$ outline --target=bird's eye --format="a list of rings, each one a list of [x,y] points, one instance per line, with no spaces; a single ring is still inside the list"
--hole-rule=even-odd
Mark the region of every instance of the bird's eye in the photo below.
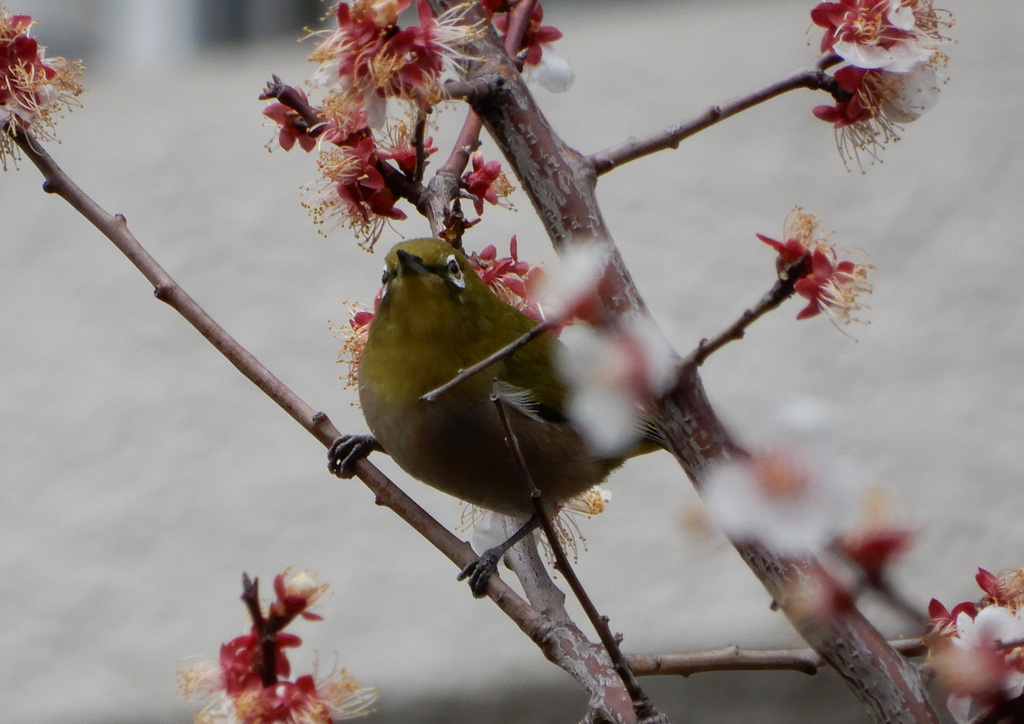
[[[380,293],[380,299],[383,300],[387,296],[388,286],[389,277],[387,267],[385,266],[382,272],[381,282],[382,286]]]
[[[454,255],[450,255],[446,261],[446,268],[451,282],[460,289],[465,288],[465,280],[460,266]]]

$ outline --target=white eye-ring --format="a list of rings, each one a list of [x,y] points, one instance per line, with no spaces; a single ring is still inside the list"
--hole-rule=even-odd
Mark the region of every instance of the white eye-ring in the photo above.
[[[446,268],[451,282],[457,287],[461,289],[465,289],[465,279],[461,268],[458,263],[457,259],[454,255],[450,255],[446,260]]]
[[[386,296],[388,287],[388,271],[386,265],[383,269],[381,280],[382,288],[380,294],[380,298],[382,299]]]

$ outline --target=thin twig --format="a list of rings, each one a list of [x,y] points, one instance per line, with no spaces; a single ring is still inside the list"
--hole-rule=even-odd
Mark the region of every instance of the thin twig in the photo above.
[[[813,65],[794,72],[780,79],[721,104],[712,106],[694,118],[654,134],[640,138],[633,138],[619,145],[591,155],[590,160],[597,174],[604,174],[621,165],[662,150],[678,148],[679,143],[689,137],[747,109],[790,91],[803,88],[826,90],[834,95],[842,93],[831,76],[824,73],[825,69],[839,62],[839,58],[832,54],[825,54]]]
[[[482,360],[469,367],[462,370],[453,378],[439,387],[423,395],[419,399],[426,402],[434,402],[442,395],[499,360],[507,357],[540,335],[561,324],[564,320],[551,318],[543,321],[518,338]]]
[[[416,153],[415,165],[413,173],[411,178],[414,183],[421,184],[424,176],[426,164],[427,155],[425,143],[427,120],[427,113],[420,108],[417,113],[413,136],[413,147]]]
[[[277,632],[263,615],[260,605],[259,596],[259,578],[250,579],[247,574],[243,572],[243,592],[240,598],[244,602],[252,620],[252,629],[257,638],[258,644],[255,650],[253,666],[259,673],[261,681],[264,687],[270,687],[278,681],[276,649]]]
[[[628,692],[638,719],[644,722],[669,722],[668,718],[658,713],[649,698],[640,686],[608,625],[608,618],[600,614],[575,573],[565,553],[547,510],[540,490],[535,485],[524,457],[517,437],[511,427],[504,403],[497,389],[497,380],[495,380],[495,388],[491,396],[504,429],[506,442],[533,503],[535,513],[549,543],[555,562],[556,569],[562,574],[598,635],[608,654],[619,677]]]
[[[302,119],[306,126],[305,133],[314,139],[322,134],[326,127],[323,118],[315,108],[311,106],[305,96],[292,86],[285,84],[279,76],[272,74],[272,81],[268,82],[258,100],[265,100],[276,99],[283,105],[297,112]]]
[[[723,671],[775,670],[790,670],[813,675],[828,664],[811,648],[767,650],[740,649],[736,644],[716,650],[678,654],[630,654],[626,657],[635,676],[674,675],[686,677],[694,674]],[[889,641],[891,647],[906,657],[915,657],[927,654],[927,645],[920,638]]]
[[[807,273],[810,257],[810,253],[805,253],[781,271],[776,282],[754,307],[746,309],[737,320],[713,339],[702,339],[695,350],[682,361],[680,379],[688,378],[694,369],[702,365],[709,356],[731,342],[742,339],[747,328],[765,314],[781,305],[784,301],[793,295],[796,282]]]
[[[324,414],[319,415],[232,337],[167,273],[129,231],[124,216],[110,214],[103,209],[67,176],[35,138],[20,130],[13,138],[25,155],[42,173],[45,179],[43,187],[46,192],[60,196],[105,235],[139,270],[154,287],[154,296],[172,307],[190,323],[244,375],[280,406],[294,419],[328,447],[337,435],[337,431]]]

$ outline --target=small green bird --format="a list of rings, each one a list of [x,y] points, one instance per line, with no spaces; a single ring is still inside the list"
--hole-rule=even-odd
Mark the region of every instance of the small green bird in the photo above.
[[[506,433],[491,397],[496,387],[534,483],[551,507],[580,494],[603,481],[624,460],[595,457],[563,412],[567,391],[553,364],[555,351],[562,343],[548,331],[430,402],[420,398],[526,333],[538,323],[498,298],[480,278],[465,255],[439,239],[418,239],[397,244],[386,257],[380,298],[358,368],[359,400],[372,436],[342,436],[329,450],[330,470],[341,477],[351,476],[354,462],[374,450],[385,450],[409,475],[469,503],[507,515],[534,516],[533,503],[506,441]],[[533,520],[515,537],[483,555],[479,564],[464,571],[476,595],[483,595],[487,579],[504,552],[537,524]],[[633,453],[655,449],[649,444]]]

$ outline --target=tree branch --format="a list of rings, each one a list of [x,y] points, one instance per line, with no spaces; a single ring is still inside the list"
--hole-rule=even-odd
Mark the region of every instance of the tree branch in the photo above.
[[[790,91],[803,88],[815,90],[825,90],[835,95],[842,93],[831,76],[823,72],[826,68],[839,62],[839,58],[832,54],[825,54],[812,66],[803,68],[776,81],[721,104],[712,106],[696,117],[652,135],[631,139],[619,145],[591,155],[589,159],[598,175],[602,175],[621,165],[662,150],[678,148],[679,143],[689,137],[743,111]]]
[[[562,323],[562,319],[547,319],[533,327],[518,338],[480,361],[462,370],[453,378],[439,387],[423,395],[419,399],[425,402],[434,402],[442,395],[446,393],[467,379],[482,371],[495,362],[511,355],[517,350],[537,337]]]
[[[776,308],[793,294],[796,282],[805,275],[811,254],[805,253],[781,272],[777,281],[755,306],[744,311],[738,319],[724,331],[710,340],[702,339],[695,350],[683,360],[681,367],[681,375],[686,375],[692,370],[702,365],[709,356],[729,343],[743,338],[746,329],[765,314]]]
[[[699,673],[726,671],[774,670],[790,670],[813,675],[828,663],[811,648],[796,649],[758,650],[742,649],[734,644],[721,649],[681,654],[632,654],[627,656],[630,667],[637,676],[668,675],[688,676]],[[920,639],[907,639],[888,642],[894,650],[907,657],[921,656],[927,654],[927,645]]]

